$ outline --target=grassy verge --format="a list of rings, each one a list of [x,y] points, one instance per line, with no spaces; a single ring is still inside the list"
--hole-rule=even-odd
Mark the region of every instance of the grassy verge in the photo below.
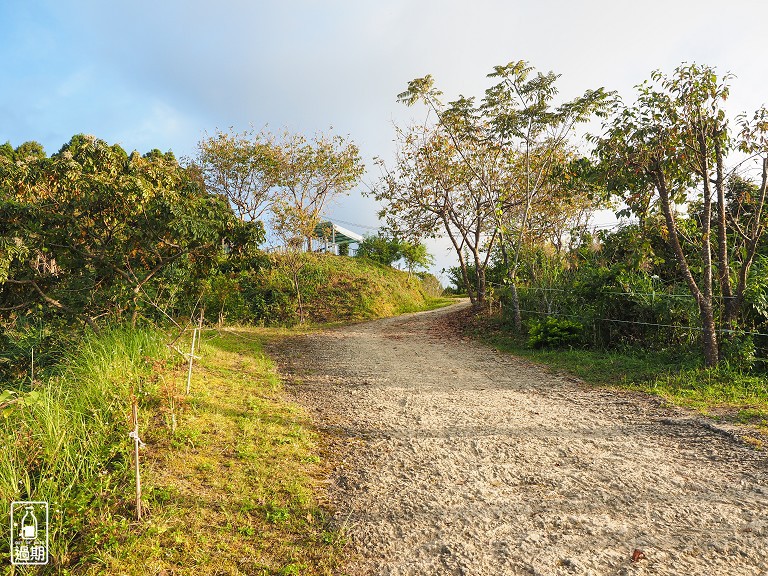
[[[729,421],[756,425],[768,430],[768,380],[764,377],[725,367],[714,369],[704,369],[699,358],[691,354],[637,350],[611,351],[580,349],[536,350],[528,347],[525,338],[512,335],[503,326],[491,320],[484,320],[481,326],[475,327],[475,335],[497,349],[533,360],[556,370],[572,374],[591,384],[634,390],[661,397],[673,404],[693,408],[713,418]]]
[[[33,395],[14,394],[6,398],[5,417],[0,419],[0,515],[7,517],[10,500],[41,499],[51,504],[51,564],[42,570],[22,573],[135,575],[338,574],[344,537],[330,528],[319,485],[324,465],[309,421],[299,408],[285,401],[272,363],[261,351],[260,343],[269,331],[243,328],[230,331],[206,331],[193,374],[191,395],[185,395],[186,363],[164,346],[165,334],[151,331],[112,330],[99,337],[89,337],[66,360],[55,376],[35,386]],[[135,522],[130,426],[130,394],[140,398],[140,435],[146,445],[141,451],[144,519]],[[1,574],[9,568],[7,530],[0,533]]]
[[[294,275],[298,282],[304,320],[317,323],[357,321],[385,317],[426,309],[443,290],[437,279],[427,274],[424,278],[361,258],[343,257],[326,254],[305,253],[287,258],[282,254],[277,253],[269,255],[269,264],[257,273],[241,277],[228,303],[207,303],[207,310],[220,311],[229,322],[260,322],[266,325],[295,325],[300,318]]]
[[[98,540],[99,527],[105,524],[125,526],[130,512],[124,486],[128,483],[130,466],[128,431],[131,393],[142,394],[142,383],[152,370],[150,358],[163,357],[162,335],[152,331],[112,329],[99,336],[85,336],[76,348],[50,376],[21,390],[6,390],[1,394],[0,443],[0,517],[6,518],[11,500],[44,500],[50,503],[50,572],[59,574],[67,567],[87,562]],[[0,533],[0,558],[6,563],[9,551],[9,532],[3,529]]]
[[[146,418],[146,499],[148,520],[124,536],[116,535],[113,547],[102,552],[92,574],[280,574],[337,574],[343,545],[343,536],[329,528],[327,514],[316,494],[323,466],[316,445],[316,439],[303,412],[284,401],[272,362],[261,352],[260,330],[243,328],[231,331],[206,333],[192,381],[192,393],[188,400],[182,395],[187,371],[183,365],[163,376],[157,401]]]

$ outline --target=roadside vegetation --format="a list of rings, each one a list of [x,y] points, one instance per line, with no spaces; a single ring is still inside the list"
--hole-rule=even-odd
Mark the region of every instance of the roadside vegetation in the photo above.
[[[370,192],[381,203],[382,231],[363,240],[355,258],[323,222],[326,209],[358,185],[364,170],[358,146],[342,135],[218,131],[199,142],[196,158],[180,161],[169,151],[130,152],[90,135],[77,135],[51,156],[36,142],[0,146],[0,513],[14,498],[47,499],[53,504],[52,571],[142,573],[145,559],[160,573],[239,573],[333,573],[343,537],[328,528],[317,476],[323,470],[317,441],[301,412],[282,399],[278,379],[257,345],[265,329],[362,320],[445,305],[439,281],[423,271],[433,262],[421,241],[438,236],[449,238],[459,265],[447,271],[458,293],[467,293],[476,310],[501,310],[487,337],[500,346],[575,372],[590,381],[639,389],[741,421],[765,421],[768,346],[768,109],[737,116],[725,109],[729,78],[706,66],[685,63],[669,74],[653,73],[630,104],[599,87],[570,100],[558,100],[556,73],[539,73],[524,60],[493,68],[483,98],[461,97],[446,104],[431,75],[412,80],[397,98],[407,106],[423,106],[427,120],[397,128],[397,154]],[[146,520],[131,521],[130,397],[138,397],[147,455]],[[178,348],[198,324],[206,329],[193,395],[182,394],[183,359]],[[601,229],[590,224],[597,210],[614,209],[620,223]],[[597,117],[603,121],[601,134],[579,141],[577,127]],[[237,549],[231,564],[220,564],[227,545]]]
[[[329,526],[323,498],[321,447],[305,415],[284,398],[276,372],[259,347],[271,326],[289,327],[354,321],[425,309],[443,304],[437,279],[414,268],[404,272],[370,259],[317,253],[317,225],[326,202],[355,186],[363,169],[356,146],[342,137],[219,133],[201,142],[199,157],[182,164],[169,152],[129,153],[92,136],[77,135],[50,157],[36,142],[0,146],[0,516],[6,516],[12,500],[43,500],[51,503],[50,564],[31,573],[156,574],[336,574],[344,537]],[[143,484],[141,507],[134,502],[132,399],[138,404]],[[203,344],[195,363],[191,394],[184,393],[192,326],[203,327]],[[0,556],[8,558],[10,533],[1,531]],[[267,235],[282,242],[278,250],[267,252]]]
[[[572,375],[591,385],[627,389],[658,396],[673,404],[695,409],[712,418],[735,423],[755,425],[763,431],[768,431],[768,380],[761,372],[745,370],[725,364],[713,369],[702,367],[700,357],[695,350],[674,348],[655,350],[627,346],[607,349],[574,346],[532,347],[528,335],[516,336],[511,328],[512,319],[497,316],[480,318],[471,330],[474,335],[498,350],[526,358],[546,366],[556,372]]]
[[[511,311],[515,334],[552,316],[583,345],[653,347],[663,340],[679,345],[693,333],[706,367],[723,363],[749,370],[757,357],[765,361],[767,315],[765,293],[768,252],[764,234],[768,220],[768,109],[762,107],[753,114],[726,110],[730,78],[705,65],[683,64],[669,74],[654,71],[650,80],[638,86],[636,99],[628,103],[600,87],[571,100],[557,101],[557,74],[538,72],[525,61],[496,66],[489,75],[491,85],[480,98],[462,96],[447,103],[431,75],[412,80],[397,98],[408,106],[422,105],[427,119],[398,129],[398,153],[392,165],[382,164],[384,174],[372,193],[384,206],[382,213],[393,230],[447,235],[455,249],[459,264],[452,272],[457,290],[467,293],[477,308],[483,309],[491,299],[501,299]],[[589,225],[594,212],[611,207],[622,220],[615,227],[599,230]],[[602,133],[578,140],[575,127],[595,117],[603,121]]]
[[[426,119],[397,129],[398,153],[393,163],[382,163],[383,176],[372,193],[383,205],[383,214],[393,231],[420,230],[426,235],[445,234],[452,242],[460,264],[448,271],[455,292],[468,294],[477,310],[496,313],[485,337],[496,345],[573,372],[592,382],[635,388],[742,421],[764,422],[768,396],[768,243],[764,233],[768,224],[768,110],[763,106],[753,113],[727,109],[730,75],[701,64],[683,64],[670,73],[657,72],[637,87],[634,101],[597,87],[571,100],[558,98],[556,73],[542,73],[521,61],[494,67],[488,76],[490,85],[481,97],[445,98],[431,75],[412,80],[397,99],[408,106],[422,106]],[[599,209],[613,209],[619,222],[598,228],[589,223]],[[599,133],[577,138],[577,125],[590,119],[603,122]]]
[[[257,271],[249,270],[230,278],[222,279],[204,302],[207,313],[231,322],[289,326],[300,323],[327,323],[370,319],[423,310],[445,302],[439,281],[432,274],[404,272],[367,257],[341,257],[325,254],[302,253],[288,256],[278,253],[265,256],[265,265]]]
[[[320,485],[324,463],[321,447],[304,412],[285,400],[274,366],[260,349],[266,329],[245,328],[204,331],[189,395],[185,395],[187,361],[164,345],[168,335],[158,330],[115,328],[85,338],[29,390],[5,394],[0,449],[0,514],[7,515],[10,500],[38,499],[50,502],[50,573],[135,574],[336,574],[344,543],[343,534],[330,527]],[[131,430],[131,402],[138,397],[141,449],[143,521],[136,521]],[[4,532],[0,553],[8,554],[8,536]]]

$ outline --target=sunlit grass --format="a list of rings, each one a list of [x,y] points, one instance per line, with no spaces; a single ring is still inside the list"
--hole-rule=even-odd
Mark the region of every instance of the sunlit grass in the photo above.
[[[157,331],[117,329],[86,338],[69,355],[53,376],[36,385],[37,402],[17,403],[0,422],[0,516],[7,516],[11,500],[30,499],[49,501],[51,510],[51,574],[336,574],[344,543],[343,535],[329,527],[328,514],[320,499],[319,478],[325,472],[316,437],[304,412],[284,399],[281,382],[271,361],[261,351],[261,341],[274,330],[243,328],[206,331],[193,374],[191,395],[185,396],[186,362],[165,346],[166,335]],[[130,410],[132,394],[139,398],[140,436],[147,446],[141,449],[144,518],[139,524],[135,518]],[[8,556],[8,531],[0,531],[0,555]],[[180,349],[188,348],[189,340],[179,343]]]
[[[54,568],[73,564],[84,552],[83,538],[102,517],[128,513],[121,488],[127,481],[129,465],[128,421],[131,393],[144,394],[141,382],[151,371],[149,359],[163,357],[162,335],[152,331],[112,329],[99,336],[85,335],[77,348],[70,352],[62,368],[34,388],[25,401],[13,403],[0,423],[0,516],[6,517],[11,500],[44,500],[50,503],[50,553]],[[3,530],[0,537],[0,555],[8,551],[8,534]]]
[[[624,388],[659,396],[674,404],[690,407],[715,418],[753,424],[764,427],[768,424],[768,380],[765,376],[753,374],[726,366],[710,369],[704,368],[700,359],[696,354],[670,351],[627,350],[615,351],[577,349],[533,350],[526,346],[525,339],[498,329],[490,323],[477,333],[483,340],[497,348],[541,363],[555,370],[568,372],[591,384]]]
[[[99,563],[90,570],[94,574],[171,574],[337,574],[344,538],[328,526],[328,515],[318,499],[318,478],[324,473],[315,437],[304,412],[284,400],[280,381],[271,361],[261,351],[260,339],[270,330],[241,328],[224,331],[207,331],[194,373],[191,397],[185,404],[175,432],[162,425],[146,431],[146,502],[149,519],[127,536],[118,537],[113,547],[100,553]],[[175,382],[176,389],[183,390],[186,374],[183,365],[165,379]]]

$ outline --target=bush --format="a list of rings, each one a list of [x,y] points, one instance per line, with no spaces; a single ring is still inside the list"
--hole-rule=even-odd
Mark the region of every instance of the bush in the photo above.
[[[577,343],[579,339],[583,328],[581,324],[572,320],[562,319],[550,316],[540,320],[535,320],[530,323],[528,345],[533,348],[549,348],[571,346]]]

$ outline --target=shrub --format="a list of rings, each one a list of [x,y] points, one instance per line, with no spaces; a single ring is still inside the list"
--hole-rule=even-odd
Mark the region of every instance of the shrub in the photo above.
[[[583,326],[577,322],[570,320],[553,317],[549,316],[541,320],[535,320],[530,323],[528,345],[533,348],[548,348],[570,346],[578,342]]]

